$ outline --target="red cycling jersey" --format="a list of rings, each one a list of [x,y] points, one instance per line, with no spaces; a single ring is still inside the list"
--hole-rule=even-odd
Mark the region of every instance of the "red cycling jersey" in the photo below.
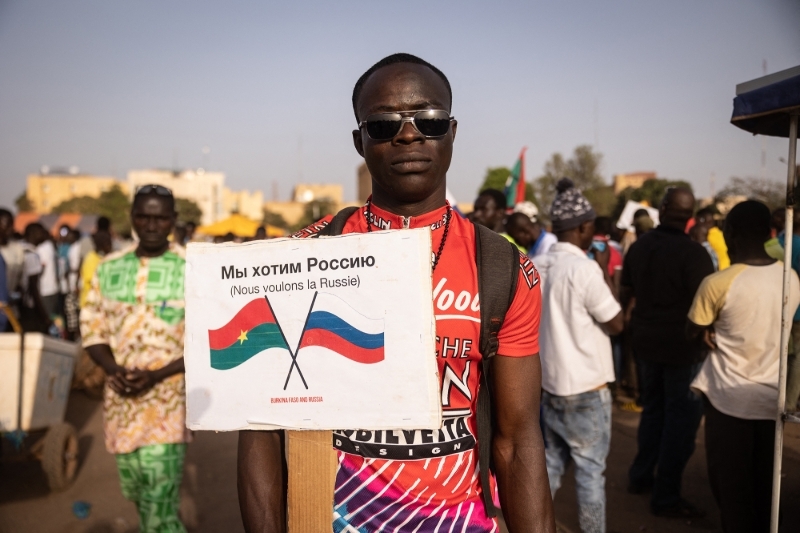
[[[441,385],[443,424],[439,431],[423,430],[368,431],[356,430],[334,432],[334,446],[339,452],[334,503],[333,528],[335,532],[405,531],[414,532],[498,532],[498,522],[486,515],[482,499],[476,443],[476,402],[481,370],[480,337],[480,308],[473,224],[453,211],[445,245],[433,276],[433,297],[436,322],[436,354]],[[499,334],[499,355],[511,357],[532,356],[539,352],[538,335],[541,301],[538,273],[528,258],[520,254],[520,270],[516,293]],[[432,250],[438,250],[444,233],[447,208],[443,207],[417,217],[401,217],[371,205],[371,228],[376,231],[430,226],[432,230]],[[343,234],[367,232],[367,208],[362,207],[351,215],[344,226]],[[299,238],[312,237],[328,224],[330,216],[293,235]]]

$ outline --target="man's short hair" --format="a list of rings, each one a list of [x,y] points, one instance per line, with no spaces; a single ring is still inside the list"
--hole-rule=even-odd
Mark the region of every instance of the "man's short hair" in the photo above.
[[[110,219],[105,216],[100,216],[97,220],[96,225],[97,231],[103,231],[107,232],[110,231],[111,223]]]
[[[708,217],[713,218],[719,213],[713,206],[707,206],[699,210],[698,210],[695,216],[697,218],[704,217]]]
[[[42,232],[47,235],[47,230],[41,223],[37,222],[31,222],[25,227],[24,232],[24,236],[26,239],[35,235],[36,232]]]
[[[352,103],[355,116],[357,121],[359,121],[357,106],[360,95],[364,85],[369,77],[378,70],[386,66],[402,63],[408,63],[422,65],[427,67],[433,71],[444,83],[447,89],[450,100],[450,105],[452,109],[452,90],[449,81],[442,71],[426,61],[416,56],[405,53],[396,53],[382,59],[371,67],[359,78],[354,87],[352,97]]]
[[[606,216],[598,216],[595,220],[595,234],[600,235],[607,235],[611,234],[613,227],[613,223],[611,218]]]
[[[166,201],[173,212],[175,211],[175,201],[174,194],[170,193],[169,195],[163,194],[159,194],[155,189],[151,189],[146,192],[143,192],[144,188],[141,188],[134,196],[131,208],[133,209],[137,204],[137,202],[143,201],[146,198],[157,198]]]
[[[11,211],[5,208],[0,208],[0,218],[4,217],[8,217],[14,220],[14,217]]]
[[[733,207],[726,217],[725,224],[726,232],[737,239],[742,241],[763,243],[770,239],[771,233],[771,214],[768,207],[763,203],[753,200],[749,200],[740,203]]]
[[[511,231],[515,229],[521,229],[526,227],[530,227],[533,223],[529,217],[525,214],[520,212],[515,212],[508,216],[505,225],[507,230]]]
[[[507,208],[506,196],[500,191],[496,189],[489,188],[481,192],[478,197],[487,196],[491,197],[494,201],[496,208],[504,210]]]

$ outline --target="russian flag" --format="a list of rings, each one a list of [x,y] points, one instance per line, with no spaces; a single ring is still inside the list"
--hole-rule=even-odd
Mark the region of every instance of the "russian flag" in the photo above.
[[[333,294],[321,292],[316,295],[298,350],[306,347],[317,346],[325,348],[359,363],[370,364],[384,360],[384,320],[365,317],[341,299]]]

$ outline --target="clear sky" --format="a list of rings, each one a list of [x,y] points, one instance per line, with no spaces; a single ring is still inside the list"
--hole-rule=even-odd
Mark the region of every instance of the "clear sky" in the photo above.
[[[120,2],[76,0],[0,0],[0,204],[8,205],[24,188],[25,176],[43,166],[78,166],[85,172],[123,177],[132,168],[206,166],[226,173],[230,188],[262,189],[269,199],[276,181],[281,199],[287,199],[295,182],[343,182],[347,199],[355,197],[355,170],[360,161],[350,138],[355,124],[350,101],[353,83],[372,63],[396,51],[416,54],[438,66],[450,79],[454,92],[453,113],[460,123],[448,182],[459,201],[471,201],[488,166],[512,166],[522,146],[529,146],[527,176],[536,177],[552,152],[570,153],[578,144],[592,144],[604,154],[603,174],[609,181],[614,173],[654,169],[661,177],[690,180],[701,195],[707,194],[712,172],[720,189],[731,176],[761,176],[763,144],[766,148],[767,178],[785,180],[787,140],[755,137],[729,124],[736,84],[761,76],[764,59],[770,73],[800,65],[800,3],[796,0],[726,0],[509,2],[379,1],[295,2],[171,0]]]

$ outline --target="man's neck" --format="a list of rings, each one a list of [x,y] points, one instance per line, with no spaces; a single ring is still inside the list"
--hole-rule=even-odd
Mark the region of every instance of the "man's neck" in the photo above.
[[[777,260],[769,256],[763,246],[758,246],[751,249],[743,249],[732,254],[731,261],[732,264],[743,264],[751,266],[766,266],[775,263]]]
[[[674,230],[684,232],[686,226],[686,222],[662,221],[660,227],[668,228]]]
[[[571,244],[579,248],[584,251],[588,251],[588,248],[583,248],[579,238],[571,232],[567,233],[556,234],[558,242]]]
[[[164,254],[169,248],[169,242],[165,246],[160,248],[156,250],[149,250],[141,247],[141,243],[136,249],[135,254],[138,257],[144,257],[151,258],[158,257]]]
[[[432,194],[426,198],[417,202],[404,202],[400,201],[383,191],[374,187],[374,181],[373,186],[372,203],[376,206],[384,210],[399,216],[410,217],[416,217],[443,207],[446,203],[446,190],[444,186],[437,190]]]

